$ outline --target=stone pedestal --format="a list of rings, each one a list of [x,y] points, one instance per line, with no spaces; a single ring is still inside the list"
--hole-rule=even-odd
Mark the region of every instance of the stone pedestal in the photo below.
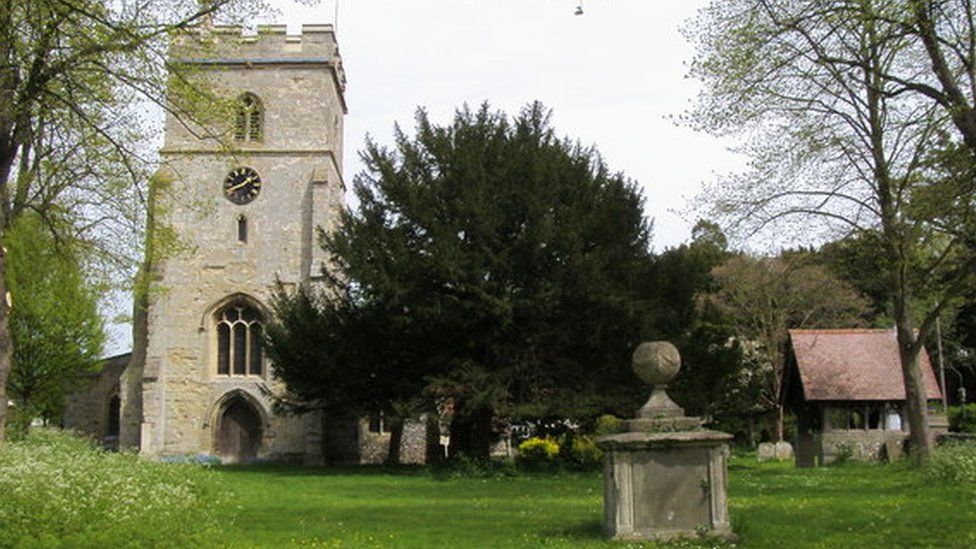
[[[731,536],[726,497],[726,478],[729,435],[713,431],[686,431],[654,433],[629,432],[602,438],[598,443],[605,452],[604,477],[604,528],[607,535],[620,539],[665,541],[677,538],[705,535],[727,537]]]
[[[607,535],[617,539],[662,541],[701,536],[733,538],[727,510],[726,484],[729,434],[703,429],[699,418],[685,417],[682,410],[667,397],[664,386],[677,372],[680,359],[674,346],[664,341],[641,344],[634,356],[634,368],[640,377],[655,386],[648,403],[638,411],[638,418],[624,422],[626,432],[597,439],[597,444],[605,451],[604,480],[604,528]]]

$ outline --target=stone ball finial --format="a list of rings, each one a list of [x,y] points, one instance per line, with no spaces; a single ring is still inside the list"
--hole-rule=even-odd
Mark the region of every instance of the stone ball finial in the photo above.
[[[639,378],[649,385],[665,385],[673,379],[680,369],[681,361],[678,349],[671,343],[667,341],[642,342],[633,353],[632,362],[633,369]]]

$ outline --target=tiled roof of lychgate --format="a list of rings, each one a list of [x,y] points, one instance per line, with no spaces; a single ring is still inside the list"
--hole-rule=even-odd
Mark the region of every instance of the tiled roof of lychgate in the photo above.
[[[835,330],[790,330],[789,333],[799,372],[805,401],[864,401],[905,400],[905,391],[895,331],[872,329],[839,329]],[[941,394],[927,353],[923,347],[920,356],[920,363],[928,399],[941,399]]]

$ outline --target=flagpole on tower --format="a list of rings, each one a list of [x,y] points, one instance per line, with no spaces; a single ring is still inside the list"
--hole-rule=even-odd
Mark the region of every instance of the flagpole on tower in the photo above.
[[[333,28],[335,32],[338,32],[338,27],[339,5],[339,0],[334,0],[334,13]]]

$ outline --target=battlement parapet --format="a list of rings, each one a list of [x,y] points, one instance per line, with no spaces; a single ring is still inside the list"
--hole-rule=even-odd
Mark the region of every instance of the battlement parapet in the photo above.
[[[236,25],[200,25],[175,36],[172,42],[171,56],[183,60],[218,59],[227,58],[241,59],[282,58],[312,58],[319,57],[338,58],[339,54],[333,26],[328,24],[302,25],[302,34],[288,34],[286,25],[259,25],[255,28],[247,28]]]
[[[316,64],[327,65],[333,69],[340,89],[345,87],[345,76],[333,26],[329,24],[306,24],[301,26],[301,34],[288,34],[286,24],[269,24],[248,28],[237,25],[199,25],[176,36],[172,40],[170,54],[173,59],[186,63],[217,66],[239,66],[256,67],[268,65],[296,64],[305,65]]]
[[[287,25],[281,24],[261,24],[252,29],[238,25],[214,25],[210,26],[202,25],[195,27],[194,31],[199,34],[212,34],[236,36],[251,37],[267,35],[284,35],[295,41],[301,41],[305,35],[320,34],[335,34],[334,26],[330,24],[302,24],[300,34],[288,35],[287,30]]]

